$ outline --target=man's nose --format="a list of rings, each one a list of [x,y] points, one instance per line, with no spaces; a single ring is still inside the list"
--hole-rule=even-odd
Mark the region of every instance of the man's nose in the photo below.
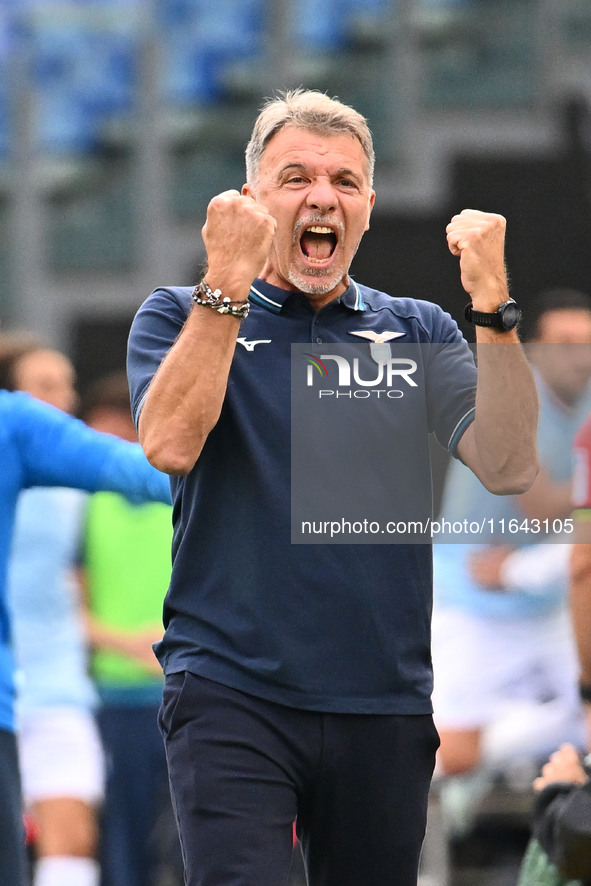
[[[322,213],[330,212],[335,210],[337,205],[337,198],[333,187],[331,183],[324,181],[317,181],[312,184],[307,195],[307,205],[312,208]]]

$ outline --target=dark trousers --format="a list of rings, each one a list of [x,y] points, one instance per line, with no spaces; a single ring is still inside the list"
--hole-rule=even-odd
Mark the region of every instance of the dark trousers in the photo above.
[[[25,834],[23,820],[23,810],[16,738],[14,734],[0,729],[0,883],[12,886],[27,886],[29,879],[28,865],[25,847]]]
[[[325,714],[289,708],[259,699],[185,672],[167,678],[160,716],[184,861],[187,886],[286,886],[292,855],[292,823],[296,819],[310,886],[415,886],[425,828],[428,796],[438,738],[431,716]]]

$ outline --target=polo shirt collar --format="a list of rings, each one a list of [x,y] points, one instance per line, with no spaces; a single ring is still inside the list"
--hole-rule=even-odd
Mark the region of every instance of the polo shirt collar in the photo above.
[[[288,297],[294,293],[290,290],[284,290],[258,278],[252,284],[249,296],[250,301],[274,313],[280,313],[283,306]],[[350,284],[346,291],[336,301],[355,311],[365,311],[365,305],[362,294],[357,284],[350,277]]]

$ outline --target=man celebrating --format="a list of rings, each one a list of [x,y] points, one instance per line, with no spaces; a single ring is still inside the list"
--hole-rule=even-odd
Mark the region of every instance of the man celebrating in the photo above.
[[[241,192],[228,191],[211,200],[203,232],[208,272],[197,287],[158,289],[142,305],[131,330],[128,363],[133,409],[144,451],[155,466],[173,475],[174,523],[173,574],[165,605],[165,637],[156,650],[167,677],[160,717],[189,885],[277,886],[287,881],[294,819],[312,886],[415,886],[437,739],[432,721],[430,652],[431,556],[429,544],[290,544],[290,345],[294,342],[322,345],[359,341],[359,332],[392,333],[406,343],[442,343],[421,366],[424,383],[413,388],[413,434],[421,459],[409,483],[429,475],[427,437],[430,429],[495,492],[524,491],[536,477],[536,393],[515,330],[519,311],[508,295],[504,264],[504,219],[470,209],[453,218],[447,230],[449,249],[460,258],[462,284],[472,298],[471,315],[483,347],[477,371],[455,323],[433,303],[391,297],[353,282],[348,269],[369,222],[375,196],[372,186],[374,157],[368,124],[356,111],[318,92],[297,90],[267,103],[256,122],[246,153],[247,181]],[[397,465],[394,431],[392,469]]]

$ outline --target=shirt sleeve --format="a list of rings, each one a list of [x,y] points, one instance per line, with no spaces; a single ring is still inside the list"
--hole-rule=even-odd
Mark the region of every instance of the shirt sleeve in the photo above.
[[[148,463],[139,444],[128,442],[114,436],[93,430],[83,422],[25,394],[15,394],[19,408],[19,419],[15,426],[23,473],[22,486],[62,486],[82,489],[91,492],[102,490],[118,492],[134,503],[150,501],[170,502],[170,479]]]
[[[473,352],[461,333],[455,321],[445,312],[433,305],[435,309],[432,321],[431,343],[421,346],[427,349],[425,357],[430,430],[434,432],[441,445],[457,458],[457,446],[464,432],[474,419],[477,376],[476,364]]]
[[[136,315],[132,324],[128,341],[127,369],[131,398],[132,415],[137,429],[141,411],[147,395],[150,383],[166,354],[180,334],[192,307],[191,292],[190,288],[162,288],[154,291],[144,303]]]
[[[501,578],[503,586],[511,590],[519,590],[527,593],[542,595],[549,591],[554,594],[556,582],[563,586],[567,579],[569,559],[571,552],[571,545],[557,540],[560,536],[555,536],[546,543],[516,549],[509,555],[501,568]]]
[[[581,427],[575,437],[573,447],[573,464],[572,497],[573,505],[576,511],[583,512],[591,510],[591,418],[588,418]]]

